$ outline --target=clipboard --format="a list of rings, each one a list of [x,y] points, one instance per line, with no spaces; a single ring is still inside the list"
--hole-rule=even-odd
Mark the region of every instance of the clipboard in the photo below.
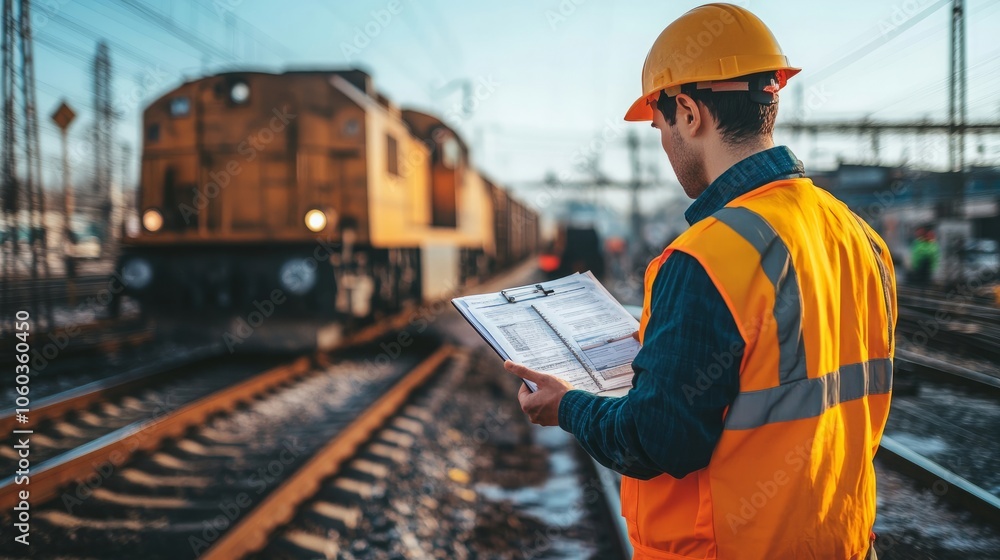
[[[505,289],[497,292],[452,298],[453,305],[500,358],[521,363],[529,367],[567,380],[576,387],[600,395],[621,388],[626,391],[631,385],[631,361],[638,349],[638,343],[628,344],[639,324],[590,273],[578,273],[560,279]]]
[[[531,299],[548,296],[556,292],[554,288],[546,288],[540,283],[533,286],[526,286],[504,290],[500,290],[500,294],[506,299],[508,303],[516,303]]]

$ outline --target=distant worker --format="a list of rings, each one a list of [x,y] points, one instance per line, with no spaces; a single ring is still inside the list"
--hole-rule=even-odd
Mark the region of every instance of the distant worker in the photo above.
[[[652,121],[682,188],[694,201],[685,214],[691,226],[648,265],[639,337],[643,345],[634,362],[633,388],[622,398],[596,397],[556,378],[507,362],[508,371],[539,384],[537,393],[522,387],[519,402],[533,422],[570,431],[596,460],[623,474],[621,501],[636,559],[875,559],[873,526],[876,512],[876,478],[872,463],[889,411],[896,309],[893,264],[884,241],[841,202],[805,178],[803,166],[787,147],[772,144],[779,89],[800,69],[791,67],[769,29],[746,8],[714,3],[691,10],[669,25],[654,42],[642,70],[642,96],[627,110],[626,121]]]
[[[914,242],[911,246],[911,262],[909,280],[912,284],[923,286],[930,284],[933,274],[937,267],[939,256],[939,248],[934,231],[929,228],[920,228],[916,229]]]

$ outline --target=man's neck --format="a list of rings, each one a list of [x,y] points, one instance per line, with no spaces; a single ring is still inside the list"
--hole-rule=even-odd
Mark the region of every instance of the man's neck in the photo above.
[[[735,164],[753,155],[774,147],[773,139],[769,137],[763,140],[748,145],[732,146],[724,144],[720,144],[716,149],[716,153],[707,159],[705,171],[707,176],[708,184],[712,184],[718,177]]]

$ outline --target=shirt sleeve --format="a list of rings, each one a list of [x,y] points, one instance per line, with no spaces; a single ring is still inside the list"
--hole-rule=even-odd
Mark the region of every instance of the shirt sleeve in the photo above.
[[[699,262],[688,254],[675,251],[662,265],[651,291],[651,313],[644,337],[644,344],[633,362],[633,387],[624,398],[601,397],[579,390],[570,391],[562,399],[559,409],[559,426],[574,435],[586,451],[604,466],[634,478],[647,479],[666,473],[678,479],[707,465],[722,433],[724,411],[734,401],[739,389],[739,368],[745,344],[733,318],[721,295]]]

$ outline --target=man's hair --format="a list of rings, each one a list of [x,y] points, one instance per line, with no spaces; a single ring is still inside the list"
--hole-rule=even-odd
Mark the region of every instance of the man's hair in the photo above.
[[[751,99],[748,91],[734,91],[716,92],[706,89],[697,89],[691,84],[685,84],[680,92],[688,95],[695,101],[703,104],[718,123],[717,127],[724,142],[729,145],[735,145],[742,142],[753,140],[772,134],[777,113],[777,102],[769,105],[759,103]],[[663,114],[667,122],[672,126],[676,124],[676,97],[669,97],[662,91],[657,101],[657,107]]]

